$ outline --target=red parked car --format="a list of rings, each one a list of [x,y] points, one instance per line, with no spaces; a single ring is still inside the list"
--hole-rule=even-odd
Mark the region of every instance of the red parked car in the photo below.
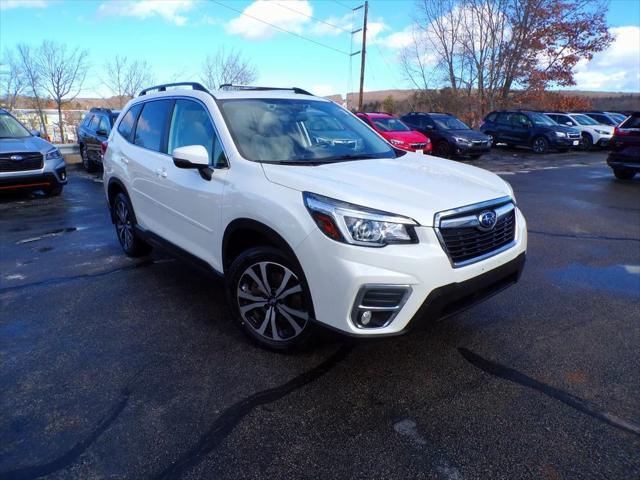
[[[357,116],[370,126],[391,143],[395,147],[404,150],[415,152],[415,151],[427,153],[431,153],[432,149],[432,145],[428,137],[418,132],[413,130],[400,120],[392,115],[385,113],[358,113]]]

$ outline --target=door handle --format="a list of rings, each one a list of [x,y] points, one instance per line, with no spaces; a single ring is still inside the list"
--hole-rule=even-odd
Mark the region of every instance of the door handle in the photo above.
[[[160,168],[155,170],[156,175],[163,178],[167,178],[167,173],[166,169],[162,168]]]

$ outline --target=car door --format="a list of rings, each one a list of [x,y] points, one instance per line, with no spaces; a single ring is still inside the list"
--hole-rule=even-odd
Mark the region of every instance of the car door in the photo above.
[[[167,152],[171,153],[176,148],[194,145],[204,146],[209,154],[209,163],[214,170],[211,180],[204,179],[197,169],[184,169],[176,167],[172,160],[163,168],[160,179],[165,185],[163,199],[164,219],[171,224],[172,230],[166,239],[206,261],[215,268],[221,268],[216,264],[214,247],[216,243],[216,237],[220,237],[220,221],[222,200],[228,169],[228,162],[212,119],[204,105],[195,99],[177,99],[174,106],[168,132]]]
[[[498,142],[507,142],[512,143],[514,139],[514,136],[511,130],[512,129],[511,122],[511,116],[514,114],[508,113],[499,113],[496,124],[496,136]]]
[[[119,153],[129,173],[132,199],[138,223],[160,236],[167,239],[173,236],[172,232],[177,227],[170,220],[165,218],[166,210],[164,203],[170,192],[162,172],[166,172],[172,163],[171,157],[166,154],[166,132],[174,99],[154,99],[144,103],[132,134],[132,143],[124,145],[123,149]]]
[[[102,142],[107,140],[110,133],[111,127],[109,119],[106,115],[99,115],[99,123],[96,132],[95,141],[97,145],[97,157],[99,162],[102,163],[102,150],[101,146]]]
[[[100,144],[96,137],[96,132],[98,129],[100,122],[100,115],[95,114],[93,117],[87,128],[85,140],[85,146],[87,155],[90,160],[94,162],[101,162],[100,157],[101,153]]]
[[[531,134],[532,125],[530,121],[524,114],[519,113],[515,113],[510,116],[510,122],[511,126],[510,131],[510,138],[512,143],[521,145],[529,143],[527,142]]]
[[[93,114],[89,113],[85,117],[83,121],[79,126],[77,130],[78,130],[78,143],[84,143],[86,142],[87,130],[93,118]]]

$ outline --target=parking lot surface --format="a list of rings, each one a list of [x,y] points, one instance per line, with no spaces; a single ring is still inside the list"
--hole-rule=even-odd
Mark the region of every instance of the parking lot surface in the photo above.
[[[521,281],[514,287],[457,316],[402,337],[373,342],[352,342],[327,333],[311,350],[295,355],[274,354],[252,346],[235,326],[226,305],[221,280],[208,277],[189,265],[157,251],[148,259],[129,260],[121,252],[107,212],[100,177],[73,170],[63,196],[51,199],[25,195],[0,197],[0,479],[185,478],[245,479],[250,478],[526,479],[593,478],[629,479],[640,478],[640,179],[616,181],[604,163],[605,153],[534,156],[524,151],[502,149],[476,163],[500,173],[511,183],[529,226],[528,262]]]

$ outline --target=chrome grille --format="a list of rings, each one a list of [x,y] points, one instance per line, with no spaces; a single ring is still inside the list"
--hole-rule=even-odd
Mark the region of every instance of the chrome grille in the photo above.
[[[436,230],[442,246],[448,255],[454,267],[460,267],[487,258],[511,247],[515,238],[515,206],[509,198],[502,201],[488,202],[438,214],[436,218]],[[485,228],[480,224],[479,217],[486,212],[495,212],[496,220],[493,228]]]
[[[4,153],[0,154],[0,172],[11,172],[35,170],[41,169],[43,166],[43,156],[41,153],[33,152],[11,152],[9,153]]]
[[[581,135],[579,134],[573,133],[569,133],[567,137],[573,140],[576,140],[581,138]]]

